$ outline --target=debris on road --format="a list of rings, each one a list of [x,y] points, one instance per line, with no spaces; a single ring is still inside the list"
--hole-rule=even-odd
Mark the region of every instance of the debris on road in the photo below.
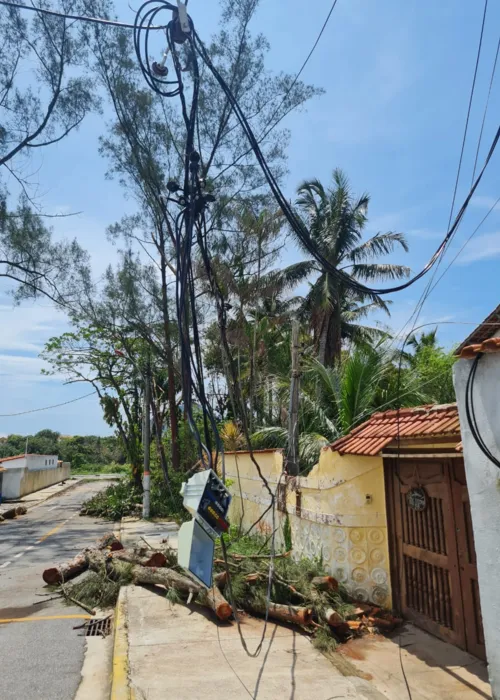
[[[115,552],[123,550],[123,546],[113,533],[108,533],[99,539],[93,547],[87,548],[75,556],[72,560],[47,569],[43,573],[43,579],[47,584],[52,585],[66,582],[84,572],[89,566],[88,559],[92,551],[98,551],[107,549],[111,552]]]
[[[27,508],[24,506],[19,506],[11,508],[0,512],[0,523],[6,520],[10,520],[14,519],[18,516],[25,515],[27,512]]]
[[[213,611],[218,620],[226,622],[236,614],[245,613],[262,616],[299,627],[311,635],[318,648],[327,650],[354,637],[393,630],[401,621],[379,607],[353,601],[335,578],[326,574],[320,562],[306,559],[296,561],[286,552],[275,557],[270,570],[270,554],[229,552],[227,562],[217,553],[212,587],[208,589],[178,567],[176,552],[163,543],[158,549],[139,541],[131,548],[125,549],[113,534],[109,534],[77,555],[70,562],[46,569],[43,574],[44,582],[59,585],[59,593],[69,601],[92,613],[95,608],[103,608],[115,604],[121,586],[130,584],[162,586],[171,602],[194,602]],[[66,582],[71,578],[76,578],[71,584]],[[77,579],[83,572],[87,572],[81,579]]]

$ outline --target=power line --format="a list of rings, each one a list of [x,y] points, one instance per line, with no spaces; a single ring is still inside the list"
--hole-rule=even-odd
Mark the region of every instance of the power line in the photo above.
[[[464,132],[459,162],[450,212],[448,224],[449,229],[452,219],[456,197],[460,176],[468,129],[477,76],[478,68],[480,60],[484,31],[486,17],[488,4],[488,0],[485,0],[480,36],[476,59],[474,74],[470,94]],[[473,175],[471,186],[474,180],[474,176]]]
[[[485,0],[479,41],[472,84],[470,92],[468,108],[464,130],[460,155],[448,224],[448,229],[452,219],[460,176],[471,110],[475,89],[477,74],[481,53],[485,22],[487,12],[488,0]],[[440,258],[431,278],[421,295],[412,313],[400,331],[401,334],[409,323],[410,324],[414,318],[413,332],[417,323],[423,308],[430,294],[442,277],[433,285],[434,280],[437,273],[449,243],[452,237],[450,237],[449,241],[445,241]],[[463,214],[455,229],[455,233],[463,218]],[[476,157],[476,159],[479,152],[479,143]],[[474,169],[473,182],[476,168],[475,165]],[[476,229],[472,235],[478,230]],[[470,202],[471,196],[468,199]],[[492,81],[494,72],[493,70]]]
[[[16,413],[8,414],[0,414],[0,418],[12,417],[19,416],[52,409],[60,407],[77,402],[84,399],[89,397],[95,395],[94,391],[90,393],[69,401],[62,403],[50,406],[30,410]]]
[[[103,18],[85,16],[63,13],[39,7],[26,5],[6,0],[0,0],[0,5],[14,8],[36,12],[38,13],[65,19],[69,19],[91,23],[130,29],[134,29],[135,25],[107,19]],[[162,29],[166,29],[166,26],[151,25],[146,28],[155,30]],[[167,4],[167,9],[175,10],[175,6]]]
[[[481,144],[484,127],[489,105],[497,64],[500,47],[500,36],[497,45],[496,53],[492,70],[489,87],[487,99],[484,112],[476,153],[473,172],[472,178],[472,182],[475,175],[477,164],[479,152]]]

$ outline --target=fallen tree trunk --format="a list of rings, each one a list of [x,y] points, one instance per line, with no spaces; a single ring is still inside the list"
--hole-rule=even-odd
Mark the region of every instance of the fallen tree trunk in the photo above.
[[[307,626],[311,624],[313,615],[313,610],[309,608],[286,605],[280,604],[270,603],[269,608],[269,617],[280,621],[303,626]],[[257,605],[254,603],[245,604],[245,609],[260,615],[265,615],[266,610],[264,606]]]
[[[323,576],[319,577],[314,577],[311,582],[312,585],[319,590],[328,591],[334,591],[338,590],[339,585],[337,580],[333,577],[329,576]]]
[[[69,561],[47,569],[43,573],[43,578],[44,582],[50,585],[63,583],[79,575],[89,567],[92,559],[96,560],[96,566],[101,565],[105,562],[105,556],[102,551],[109,548],[116,551],[122,550],[123,546],[113,533],[107,533],[97,541],[96,545],[92,547],[84,549]]]
[[[139,566],[134,566],[132,574],[134,583],[160,585],[171,588],[188,595],[197,594],[197,600],[200,604],[213,610],[219,619],[223,621],[229,619],[232,613],[231,607],[217,586],[216,584],[210,589],[206,589],[189,578],[178,573],[168,568],[158,569]]]
[[[160,568],[165,566],[167,561],[166,557],[162,552],[156,551],[151,551],[145,556],[135,552],[131,552],[124,549],[112,552],[112,560],[116,559],[145,567],[149,567]]]
[[[122,550],[124,549],[123,545],[114,534],[115,533],[110,532],[102,536],[98,541],[94,547],[99,550],[103,550],[109,548],[112,552]]]
[[[17,515],[16,510],[18,510],[14,507],[6,510],[0,513],[0,514],[4,520],[7,519],[14,519]]]
[[[232,615],[232,610],[231,606],[225,598],[218,587],[215,584],[213,587],[199,594],[197,598],[197,602],[213,610],[220,621],[227,621]]]
[[[57,566],[46,569],[43,573],[43,579],[46,584],[52,585],[62,583],[75,577],[86,570],[88,565],[85,551],[81,552],[68,562],[63,563]]]

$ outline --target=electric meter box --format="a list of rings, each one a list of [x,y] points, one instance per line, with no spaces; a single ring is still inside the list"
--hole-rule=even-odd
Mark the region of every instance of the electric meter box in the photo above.
[[[215,538],[228,531],[229,525],[227,518],[227,514],[231,500],[231,495],[223,483],[213,470],[205,470],[194,475],[182,485],[181,491],[184,507],[197,519],[201,521],[205,529]]]
[[[178,539],[178,563],[202,584],[208,588],[212,587],[212,573],[215,544],[213,539],[195,519],[189,522],[183,523],[179,530]]]

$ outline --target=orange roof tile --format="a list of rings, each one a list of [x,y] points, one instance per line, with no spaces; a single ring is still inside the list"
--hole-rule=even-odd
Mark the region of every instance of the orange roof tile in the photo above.
[[[480,344],[467,345],[462,348],[459,355],[460,359],[472,359],[481,353],[486,353],[488,354],[500,352],[500,337],[493,337],[484,341]]]
[[[463,358],[462,352],[467,346],[480,344],[485,340],[495,335],[500,329],[500,304],[459,346],[454,353]]]
[[[356,428],[349,434],[331,444],[330,448],[342,454],[355,454],[371,456],[376,455],[397,438],[398,434],[402,438],[410,438],[436,436],[448,436],[460,439],[460,426],[457,407],[455,403],[444,405],[430,405],[376,413],[367,421]]]

